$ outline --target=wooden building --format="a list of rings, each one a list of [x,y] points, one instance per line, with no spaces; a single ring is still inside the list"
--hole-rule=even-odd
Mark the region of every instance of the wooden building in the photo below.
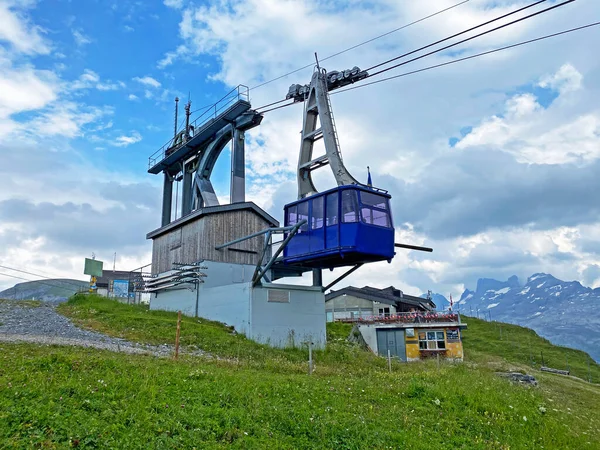
[[[251,201],[226,205],[207,207],[198,210],[147,234],[147,238],[153,240],[152,261],[152,275],[164,273],[173,270],[175,263],[189,264],[204,260],[218,262],[249,265],[256,265],[265,243],[264,236],[259,236],[221,250],[215,250],[216,246],[263,230],[267,228],[279,226],[279,222]]]

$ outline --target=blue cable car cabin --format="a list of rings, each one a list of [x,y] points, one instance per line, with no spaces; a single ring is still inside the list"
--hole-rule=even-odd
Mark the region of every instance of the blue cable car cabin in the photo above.
[[[331,268],[385,260],[390,261],[394,256],[394,231],[389,202],[391,196],[383,191],[361,185],[343,185],[288,204],[284,208],[286,226],[292,226],[303,220],[308,220],[292,238],[284,250],[283,262],[288,265],[292,264],[312,268]]]

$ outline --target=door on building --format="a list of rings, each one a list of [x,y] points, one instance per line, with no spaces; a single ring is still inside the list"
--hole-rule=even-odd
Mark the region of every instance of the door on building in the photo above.
[[[377,329],[377,336],[378,354],[381,356],[387,356],[388,349],[392,357],[397,357],[402,361],[406,361],[405,333],[404,329]]]

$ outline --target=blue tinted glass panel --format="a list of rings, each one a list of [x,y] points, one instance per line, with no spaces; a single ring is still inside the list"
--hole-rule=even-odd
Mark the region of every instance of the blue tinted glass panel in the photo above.
[[[373,193],[365,192],[360,191],[361,205],[366,206],[374,207],[386,210],[388,209],[388,203],[387,198]]]
[[[364,223],[385,227],[390,227],[389,213],[387,211],[374,208],[370,208],[363,206],[361,209],[361,218]]]
[[[288,208],[287,213],[287,222],[286,222],[288,226],[292,226],[296,224],[297,222],[297,206],[292,206]]]
[[[309,217],[308,210],[309,209],[308,200],[297,205],[297,223],[303,220],[304,220],[308,221],[303,225],[301,226],[299,231],[301,232],[309,230],[308,229],[308,222]]]
[[[311,224],[311,229],[318,229],[323,227],[324,215],[324,196],[314,198],[311,202],[312,203]]]
[[[338,222],[338,193],[336,192],[327,195],[326,203],[327,211],[326,222],[326,226],[336,225]]]
[[[343,190],[342,193],[342,202],[341,206],[342,210],[342,221],[346,223],[358,222],[358,203],[357,198],[356,191],[350,190]]]

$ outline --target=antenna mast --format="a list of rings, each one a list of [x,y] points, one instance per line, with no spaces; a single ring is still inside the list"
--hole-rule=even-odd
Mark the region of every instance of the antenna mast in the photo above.
[[[175,105],[174,124],[174,140],[177,136],[178,120],[178,105],[179,99],[177,96],[175,99]]]

